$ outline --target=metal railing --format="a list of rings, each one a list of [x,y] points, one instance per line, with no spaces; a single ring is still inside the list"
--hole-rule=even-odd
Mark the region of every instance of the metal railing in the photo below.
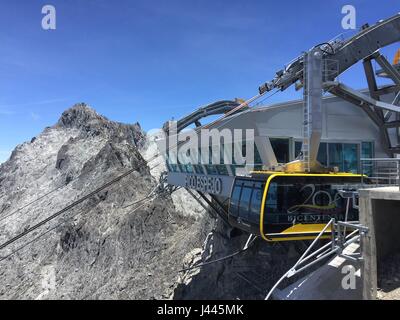
[[[368,179],[368,185],[375,185],[376,187],[389,186],[398,186],[400,191],[400,158],[360,158],[361,164],[362,184],[365,186]],[[367,181],[364,176],[364,175],[367,176]]]
[[[337,255],[343,258],[354,262],[358,262],[362,260],[362,244],[361,237],[366,235],[368,232],[368,228],[362,225],[357,221],[353,222],[335,222],[335,219],[331,219],[325,226],[320,233],[314,240],[300,258],[275,284],[268,293],[265,300],[268,300],[272,295],[274,291],[284,279],[290,278],[318,263],[323,261],[330,257]],[[312,251],[315,245],[330,228],[331,235],[332,240],[316,250]],[[358,243],[359,247],[358,252],[350,253],[344,253],[344,251],[351,243]]]
[[[354,201],[357,192],[353,191],[342,191],[341,192],[343,198],[347,199],[345,221],[337,221],[333,218],[329,221],[298,260],[275,284],[268,293],[265,299],[266,301],[270,298],[281,282],[296,275],[325,260],[330,257],[337,255],[345,259],[355,262],[359,262],[363,259],[362,255],[363,251],[361,237],[363,237],[368,233],[369,229],[365,226],[361,225],[359,221],[347,221],[351,201]],[[319,249],[314,249],[317,243],[330,231],[331,237],[331,241],[322,245]],[[351,243],[357,243],[359,247],[356,252],[345,252],[345,250]]]

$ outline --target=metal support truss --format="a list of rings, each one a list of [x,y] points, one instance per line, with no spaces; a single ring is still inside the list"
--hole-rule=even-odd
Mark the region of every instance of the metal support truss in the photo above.
[[[376,80],[369,80],[370,88],[370,97],[341,83],[332,81],[324,83],[324,89],[329,92],[341,98],[362,108],[379,129],[381,134],[383,147],[388,155],[392,157],[394,153],[398,152],[398,146],[392,146],[388,131],[389,128],[399,128],[400,120],[390,121],[393,114],[398,118],[400,114],[400,107],[394,104],[381,101],[374,84]],[[398,102],[399,98],[397,94],[393,102]]]
[[[370,56],[379,49],[394,43],[400,41],[400,13],[388,19],[379,21],[377,24],[364,28],[357,34],[348,40],[334,39],[316,46],[322,49],[324,53],[324,57],[337,61],[339,67],[337,75],[342,73],[358,62]],[[283,91],[290,86],[298,82],[302,82],[303,76],[303,65],[304,61],[303,54],[288,64],[284,69],[277,72],[274,79],[262,85],[259,89],[260,93],[272,90],[276,88]],[[332,76],[330,80],[334,80],[335,76]]]
[[[387,154],[391,156],[399,151],[400,146],[400,126],[396,126],[400,118],[400,110],[398,106],[400,99],[400,73],[397,67],[392,66],[385,57],[379,53],[379,49],[400,41],[400,13],[388,19],[382,20],[373,26],[365,25],[360,32],[351,38],[345,40],[337,38],[315,46],[310,52],[317,49],[321,51],[323,61],[331,60],[336,62],[338,67],[336,72],[327,73],[324,77],[325,87],[327,91],[361,107],[378,127],[382,138],[382,144]],[[308,78],[307,64],[308,54],[296,58],[283,69],[277,72],[275,78],[259,87],[259,92],[263,93],[275,89],[285,90],[295,83],[297,89],[307,86]],[[364,95],[341,84],[333,82],[338,76],[359,61],[363,61],[364,69],[368,84],[370,95]],[[371,61],[374,59],[379,64],[384,74],[395,83],[391,86],[378,87]],[[393,146],[388,129],[393,128],[394,124],[397,132],[397,142],[399,146]],[[396,93],[396,97],[391,103],[381,102],[381,96],[391,92]]]
[[[177,121],[177,132],[179,132],[192,124],[196,124],[196,127],[201,127],[200,119],[213,115],[222,114],[226,113],[233,110],[240,105],[240,101],[221,100],[223,101],[218,101],[205,106],[199,108],[190,114],[182,118]],[[163,127],[164,131],[168,133],[168,122]]]

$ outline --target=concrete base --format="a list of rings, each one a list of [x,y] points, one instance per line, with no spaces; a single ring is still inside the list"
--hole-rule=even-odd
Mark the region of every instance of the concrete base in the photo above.
[[[384,187],[380,188],[376,188],[359,190],[360,204],[360,223],[369,228],[368,234],[362,240],[364,263],[361,271],[363,275],[363,299],[376,299],[377,295],[377,265],[379,260],[394,252],[400,252],[400,241],[398,237],[400,234],[400,192],[398,187]]]
[[[273,296],[274,299],[285,300],[358,300],[362,299],[362,283],[360,275],[360,265],[345,259],[337,255],[336,257],[312,273],[306,276],[283,290],[277,290]],[[352,266],[356,271],[355,276],[355,287],[346,289],[342,284],[342,282],[347,282],[344,279],[348,272],[342,273],[343,267],[348,265]],[[359,248],[358,244],[353,243],[346,248],[343,253],[348,254],[356,252]]]

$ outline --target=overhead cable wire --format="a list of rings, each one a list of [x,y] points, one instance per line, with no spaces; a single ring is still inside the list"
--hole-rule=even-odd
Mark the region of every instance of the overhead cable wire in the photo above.
[[[37,241],[44,236],[48,234],[52,231],[56,229],[69,221],[65,220],[60,223],[42,233],[36,237],[22,245],[16,249],[12,251],[12,252],[5,256],[0,258],[0,262],[1,262],[7,259],[20,251],[29,245]],[[71,217],[72,218],[74,218],[82,214],[83,212],[81,211]]]
[[[233,253],[223,257],[210,261],[206,262],[193,266],[181,269],[177,272],[183,272],[188,271],[194,269],[200,268],[204,266],[220,262],[234,257],[243,253],[249,249],[257,238],[257,236],[255,236],[250,242],[249,239],[245,246],[241,249]],[[252,236],[251,234],[250,237]]]
[[[66,185],[62,185],[58,187],[57,187],[37,198],[28,203],[8,214],[7,214],[0,218],[0,222],[1,222],[14,215],[24,209],[35,203],[40,200],[55,192],[62,188],[68,186]]]
[[[4,249],[4,248],[23,237],[35,230],[57,217],[81,203],[105,189],[109,187],[132,173],[138,169],[138,168],[133,168],[121,175],[98,188],[74,202],[60,210],[43,220],[14,237],[0,245],[0,250]]]
[[[73,182],[78,179],[79,176],[69,181],[70,182],[66,185],[62,185],[53,189],[50,191],[36,198],[30,202],[15,210],[8,214],[7,214],[0,218],[0,222],[1,222],[16,214],[22,210],[30,206],[40,200],[61,189],[68,186],[71,182]],[[149,169],[150,171],[159,166],[162,163],[158,163]]]
[[[16,241],[22,237],[43,225],[43,221],[50,221],[51,217],[55,218],[57,213],[59,216],[62,212],[67,211],[66,208],[70,209],[81,203],[88,198],[106,188],[119,181],[130,174],[139,168],[134,168],[119,176],[113,180],[95,190],[86,196],[76,201],[67,207],[59,211],[55,214],[39,223],[31,228],[24,231],[24,233],[17,236],[0,246],[0,250],[4,248],[4,244],[9,243],[7,246]],[[65,220],[51,228],[47,230],[31,240],[17,248],[7,255],[0,258],[0,262],[4,261],[29,245],[37,241],[44,236],[48,234],[62,225],[68,222],[70,220]],[[153,201],[159,196],[156,194],[150,199],[143,199],[140,201],[146,200],[139,206],[129,212],[129,215],[133,213],[143,206],[148,202]],[[84,213],[81,211],[69,218],[74,218]],[[158,164],[149,169],[152,170],[160,164]]]

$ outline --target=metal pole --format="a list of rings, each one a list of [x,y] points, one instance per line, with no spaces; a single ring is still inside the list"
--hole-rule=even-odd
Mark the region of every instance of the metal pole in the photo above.
[[[361,166],[361,184],[364,188],[364,163],[363,159],[360,160]]]
[[[325,232],[329,226],[332,226],[334,222],[334,219],[331,219],[321,231],[317,237],[314,240],[311,244],[303,254],[297,262],[292,268],[293,269],[295,269],[302,261],[307,255],[310,250],[312,249],[315,244]]]
[[[349,209],[350,205],[350,198],[347,198],[346,210],[345,217],[345,222],[347,222],[348,218]],[[346,226],[344,226],[343,233],[345,237],[346,235]]]
[[[400,159],[397,159],[396,163],[397,171],[397,180],[399,188],[399,192],[400,190]]]

